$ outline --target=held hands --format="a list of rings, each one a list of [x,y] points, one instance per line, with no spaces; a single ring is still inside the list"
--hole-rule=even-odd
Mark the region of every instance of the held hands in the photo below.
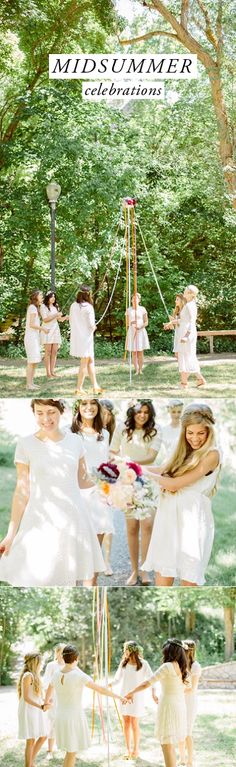
[[[45,712],[52,707],[52,701],[50,701],[47,703],[42,704],[41,708],[43,712]]]
[[[132,693],[128,693],[124,696],[126,697],[122,700],[124,700],[124,704],[128,703],[132,703],[133,701],[133,695]]]

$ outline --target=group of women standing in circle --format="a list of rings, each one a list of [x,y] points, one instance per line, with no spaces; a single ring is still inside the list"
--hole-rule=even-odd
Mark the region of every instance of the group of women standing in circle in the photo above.
[[[90,746],[90,738],[86,717],[82,707],[82,695],[85,687],[99,694],[118,699],[123,723],[124,738],[127,750],[124,759],[135,759],[139,758],[140,730],[139,723],[145,713],[144,691],[152,686],[152,696],[157,708],[155,734],[161,746],[166,767],[176,767],[176,751],[178,747],[181,764],[193,767],[193,729],[197,711],[197,689],[201,673],[201,666],[195,659],[195,642],[191,640],[167,639],[163,645],[163,656],[162,663],[153,675],[149,664],[143,657],[143,650],[138,641],[130,640],[125,642],[121,661],[113,680],[107,687],[95,683],[92,678],[78,667],[78,652],[76,646],[60,644],[56,647],[54,660],[47,664],[43,679],[40,675],[42,660],[38,652],[26,654],[18,685],[19,709],[19,738],[26,740],[25,753],[25,767],[35,767],[35,758],[47,739],[48,741],[48,757],[52,756],[55,743],[59,749],[65,751],[64,767],[74,767],[76,756]],[[113,692],[114,685],[119,685],[119,695]]]
[[[64,315],[59,309],[55,293],[50,290],[43,296],[42,292],[38,290],[32,291],[26,317],[26,326],[24,339],[27,358],[27,389],[33,389],[37,387],[33,380],[37,364],[41,361],[41,346],[44,346],[44,359],[47,379],[54,377],[58,349],[61,343],[61,337],[59,324],[69,320],[70,328],[70,356],[80,359],[80,364],[76,388],[77,395],[82,397],[85,393],[83,387],[86,376],[89,377],[95,395],[101,394],[102,390],[97,381],[94,359],[94,334],[97,328],[91,291],[88,286],[82,285],[77,294],[76,299],[72,304],[69,311],[69,315]],[[200,371],[199,363],[196,354],[197,333],[196,324],[197,312],[196,299],[198,291],[197,287],[193,285],[188,285],[183,294],[179,293],[176,297],[175,307],[169,318],[169,322],[164,324],[164,330],[174,330],[174,352],[177,358],[179,367],[181,387],[187,388],[189,375],[193,372],[197,379],[197,386],[205,385],[205,380]],[[144,351],[150,348],[147,332],[148,315],[145,307],[141,305],[141,295],[137,293],[132,296],[132,305],[126,310],[126,332],[125,350],[131,353],[136,375],[143,375]]]
[[[130,460],[139,464],[143,471],[158,487],[158,501],[153,502],[153,508],[148,507],[141,520],[134,511],[126,518],[127,536],[131,565],[131,573],[127,581],[127,586],[133,586],[140,582],[145,585],[149,583],[148,572],[155,571],[155,585],[171,586],[176,578],[185,586],[203,585],[214,539],[214,523],[211,507],[211,497],[215,490],[220,463],[214,428],[214,416],[210,406],[203,403],[192,403],[183,409],[178,441],[173,444],[173,450],[161,466],[154,465],[161,445],[161,428],[156,422],[155,410],[152,401],[145,400],[129,405],[124,423],[118,423],[115,429],[111,403],[94,399],[84,399],[76,402],[71,427],[61,427],[60,420],[66,406],[61,400],[45,399],[33,399],[31,404],[37,423],[37,432],[19,440],[16,449],[17,485],[13,500],[11,517],[7,534],[0,544],[0,580],[23,586],[72,586],[82,581],[85,586],[95,585],[98,572],[111,574],[110,551],[114,532],[113,509],[99,491],[93,471],[110,459],[116,462]],[[101,548],[105,536],[106,564]],[[141,569],[139,545],[141,549]]]

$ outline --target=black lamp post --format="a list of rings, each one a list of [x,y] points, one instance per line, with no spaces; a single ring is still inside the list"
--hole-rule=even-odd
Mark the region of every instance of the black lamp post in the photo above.
[[[56,204],[61,192],[61,188],[60,185],[54,182],[50,182],[46,188],[47,195],[50,206],[51,216],[51,261],[50,265],[51,273],[51,290],[55,292],[55,232],[56,210]]]

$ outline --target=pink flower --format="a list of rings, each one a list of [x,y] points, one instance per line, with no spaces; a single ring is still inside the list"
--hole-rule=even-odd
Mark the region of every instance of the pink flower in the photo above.
[[[140,477],[143,474],[142,467],[138,464],[134,462],[126,462],[126,465],[136,473],[136,475]]]

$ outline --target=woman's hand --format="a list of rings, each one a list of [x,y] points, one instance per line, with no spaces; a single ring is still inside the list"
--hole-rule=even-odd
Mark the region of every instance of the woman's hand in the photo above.
[[[134,698],[129,698],[129,696],[127,695],[123,696],[119,696],[122,703],[124,705],[132,703],[133,699]]]
[[[9,553],[14,539],[10,536],[7,535],[1,542],[0,540],[0,555],[1,557],[4,553],[7,556]]]
[[[159,699],[158,698],[155,694],[154,692],[152,696],[154,701],[157,705],[159,703]]]
[[[133,700],[133,694],[131,693],[127,693],[125,696],[125,702],[131,702],[132,704]]]
[[[50,700],[48,703],[44,703],[41,707],[42,711],[45,712],[52,707],[52,703]]]

